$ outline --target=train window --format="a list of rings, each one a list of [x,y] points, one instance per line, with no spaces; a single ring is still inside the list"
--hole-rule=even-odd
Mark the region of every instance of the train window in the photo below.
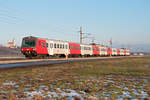
[[[77,46],[77,50],[79,50],[79,46]]]
[[[45,48],[45,42],[43,42],[43,48]]]
[[[50,44],[50,48],[53,48],[53,44],[51,42]]]
[[[70,49],[73,49],[73,46],[71,44]]]
[[[60,44],[60,48],[62,48],[62,44]]]
[[[70,50],[70,46],[69,44],[69,48]]]
[[[59,48],[59,44],[57,44],[57,48]]]
[[[39,40],[39,46],[41,46],[41,42]]]
[[[78,50],[80,50],[80,46],[78,46]]]
[[[46,43],[46,47],[48,48],[48,43]]]
[[[64,48],[64,43],[62,46],[63,50]]]
[[[54,44],[54,48],[56,48],[56,44]]]
[[[72,45],[70,45],[69,48],[72,49]]]
[[[68,48],[67,44],[66,46],[65,46],[67,50]]]

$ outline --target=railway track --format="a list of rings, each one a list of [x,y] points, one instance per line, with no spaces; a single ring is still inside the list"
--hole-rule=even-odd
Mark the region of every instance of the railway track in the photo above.
[[[134,57],[136,57],[134,56],[126,56],[122,57],[100,57],[84,58],[70,58],[67,60],[63,58],[59,59],[26,59],[22,60],[24,59],[18,60],[12,60],[4,61],[0,61],[0,67],[1,69],[8,68],[24,67],[32,66],[32,67],[40,65],[49,65],[53,64],[66,63],[74,62],[85,61],[101,60],[117,59],[127,58]],[[141,57],[143,56],[135,56],[137,57]]]

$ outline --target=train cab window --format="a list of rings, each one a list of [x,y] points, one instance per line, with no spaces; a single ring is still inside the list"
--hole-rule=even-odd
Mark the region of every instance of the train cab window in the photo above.
[[[43,42],[43,48],[45,48],[45,42]]]
[[[50,44],[50,48],[53,48],[53,44],[51,42]]]
[[[41,46],[41,42],[39,40],[39,46]]]
[[[46,43],[46,47],[48,48],[48,43]]]

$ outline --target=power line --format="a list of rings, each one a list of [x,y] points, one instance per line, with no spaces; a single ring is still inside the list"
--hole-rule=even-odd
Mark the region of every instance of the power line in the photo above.
[[[0,23],[13,24],[18,24],[16,23],[15,23],[11,21],[12,22],[9,21],[0,19]]]
[[[13,23],[11,22],[16,23],[16,21],[23,21],[21,19],[15,16],[13,16],[6,12],[1,12],[0,10],[0,19],[1,21],[4,20],[3,23],[5,21],[9,21],[10,24],[10,22]]]
[[[10,23],[10,21],[9,20],[11,20],[11,24],[13,19],[13,23],[17,23],[15,21],[24,21],[20,18],[18,16],[14,15],[14,13],[16,13],[17,11],[16,9],[12,9],[12,8],[10,9],[10,8],[6,8],[6,7],[4,7],[4,5],[2,5],[2,4],[4,4],[4,3],[6,4],[7,2],[6,0],[0,0],[0,4],[1,4],[1,6],[0,6],[0,19],[2,22],[7,22],[7,23]],[[6,5],[5,5],[6,6]],[[3,7],[2,7],[3,6]],[[13,15],[12,14],[13,14]],[[20,14],[19,15],[20,15]],[[4,21],[3,20],[4,20]],[[9,21],[9,22],[8,22]]]
[[[0,16],[6,17],[18,20],[20,18],[14,17],[16,16],[11,16],[7,14],[4,14],[0,12]]]

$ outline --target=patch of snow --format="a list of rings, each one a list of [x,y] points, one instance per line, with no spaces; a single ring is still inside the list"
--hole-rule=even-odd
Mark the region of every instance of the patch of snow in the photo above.
[[[12,81],[8,81],[10,82],[3,83],[4,86],[9,85],[13,86],[17,84],[16,83]]]
[[[64,97],[68,97],[69,99],[70,100],[74,100],[75,95],[76,96],[80,98],[80,100],[84,100],[82,96],[74,90],[69,89],[65,89],[61,90],[60,88],[55,89],[57,90],[57,92],[53,92],[49,91],[48,90],[47,95],[44,95],[42,90],[38,91],[26,92],[24,93],[26,94],[28,98],[32,99],[35,95],[39,95],[45,97],[47,96],[51,98],[56,98],[60,97],[58,98]]]

